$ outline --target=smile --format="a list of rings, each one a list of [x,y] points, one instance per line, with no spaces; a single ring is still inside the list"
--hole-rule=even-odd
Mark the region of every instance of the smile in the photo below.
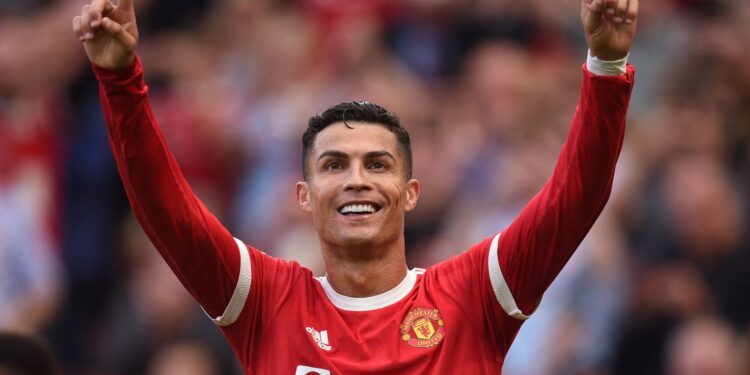
[[[347,204],[339,208],[338,211],[340,213],[347,216],[352,215],[364,215],[374,213],[378,211],[380,207],[374,204],[368,203],[357,203],[355,204]]]

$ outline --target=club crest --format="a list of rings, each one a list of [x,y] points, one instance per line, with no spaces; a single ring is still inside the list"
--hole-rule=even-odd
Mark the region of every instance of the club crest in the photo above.
[[[411,346],[421,348],[427,348],[437,345],[445,336],[445,331],[444,322],[437,309],[419,307],[411,310],[405,317],[400,327],[401,338]]]

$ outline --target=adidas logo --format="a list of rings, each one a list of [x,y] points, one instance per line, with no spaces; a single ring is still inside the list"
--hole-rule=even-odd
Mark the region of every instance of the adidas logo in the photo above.
[[[310,334],[315,342],[318,346],[320,348],[327,351],[331,351],[331,346],[329,345],[328,336],[327,330],[320,331],[320,332],[311,327],[306,327],[306,331]]]

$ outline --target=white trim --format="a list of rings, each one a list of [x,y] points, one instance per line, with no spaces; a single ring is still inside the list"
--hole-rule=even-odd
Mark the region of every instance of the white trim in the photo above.
[[[413,288],[416,282],[418,272],[414,269],[408,270],[404,279],[394,288],[381,294],[369,297],[364,297],[360,298],[347,296],[337,293],[330,284],[325,276],[316,278],[321,284],[326,295],[333,305],[340,309],[350,311],[367,311],[379,309],[393,304],[399,301],[408,295]]]
[[[489,250],[488,259],[488,267],[491,284],[495,295],[498,302],[507,314],[519,320],[525,320],[529,318],[529,316],[523,314],[517,306],[515,301],[511,293],[500,268],[498,254],[497,252],[499,239],[501,234],[499,232],[493,239]]]
[[[237,284],[231,298],[222,315],[215,318],[211,318],[214,323],[219,326],[226,326],[235,322],[241,313],[247,299],[250,289],[252,277],[251,263],[247,248],[241,240],[234,238],[240,254],[240,269]]]
[[[317,375],[330,375],[330,370],[301,365],[298,365],[296,369],[295,375],[305,375],[313,373]]]
[[[626,74],[627,70],[627,62],[629,54],[623,58],[616,60],[602,60],[591,54],[591,50],[589,50],[587,55],[586,68],[593,74],[601,76],[614,76]]]

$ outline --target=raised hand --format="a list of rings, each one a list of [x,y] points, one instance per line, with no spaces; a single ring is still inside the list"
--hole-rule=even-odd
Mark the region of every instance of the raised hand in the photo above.
[[[625,57],[630,50],[636,29],[638,6],[638,0],[582,0],[581,16],[584,28],[586,39],[592,55],[603,60],[616,60]]]
[[[115,5],[108,0],[92,0],[91,4],[83,5],[80,16],[73,17],[73,30],[75,34],[83,44],[85,52],[92,63],[103,68],[115,69],[124,67],[130,64],[135,58],[138,37],[133,0],[121,0]]]

